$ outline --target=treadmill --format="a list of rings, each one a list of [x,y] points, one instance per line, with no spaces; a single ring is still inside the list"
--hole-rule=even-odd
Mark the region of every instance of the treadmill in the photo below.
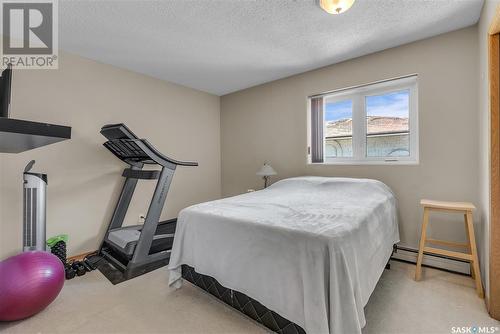
[[[99,254],[109,266],[99,266],[100,271],[115,284],[152,270],[167,264],[169,259],[176,227],[176,219],[172,219],[159,224],[160,217],[175,170],[177,166],[198,166],[197,162],[187,162],[174,160],[164,155],[157,150],[145,139],[139,139],[124,123],[106,125],[102,127],[100,133],[108,139],[103,145],[119,159],[129,165],[121,175],[126,178],[123,187],[103,241],[99,250]],[[144,223],[140,225],[122,226],[138,180],[158,180]],[[162,168],[158,170],[143,170],[144,165],[156,165]],[[115,273],[117,268],[120,273]]]

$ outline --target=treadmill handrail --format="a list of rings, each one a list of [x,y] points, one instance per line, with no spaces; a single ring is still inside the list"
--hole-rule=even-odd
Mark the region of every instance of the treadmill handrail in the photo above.
[[[140,139],[141,142],[152,152],[163,160],[175,165],[186,166],[198,166],[198,162],[181,161],[170,158],[164,155],[160,152],[150,143],[145,139]],[[158,163],[152,156],[151,158]],[[164,165],[165,164],[159,163],[160,165]]]

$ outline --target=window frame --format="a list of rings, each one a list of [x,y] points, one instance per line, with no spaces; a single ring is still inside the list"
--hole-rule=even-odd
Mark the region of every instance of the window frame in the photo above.
[[[408,76],[385,80],[353,87],[349,87],[307,97],[307,142],[308,146],[307,155],[307,163],[311,165],[419,165],[419,159],[418,92],[418,76],[415,74]],[[405,90],[409,90],[409,156],[381,157],[371,157],[367,156],[366,146],[367,140],[366,107],[366,97],[386,94]],[[326,104],[348,100],[352,100],[352,145],[353,157],[326,157],[326,140],[323,140],[323,151],[324,153],[323,162],[311,162],[311,99],[314,97],[323,97],[323,110],[326,110]],[[323,125],[323,132],[326,136],[326,123],[324,120]],[[325,111],[323,117],[327,116]]]

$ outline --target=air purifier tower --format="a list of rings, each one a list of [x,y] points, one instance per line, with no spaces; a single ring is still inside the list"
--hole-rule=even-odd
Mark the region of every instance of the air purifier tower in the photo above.
[[[24,170],[23,177],[23,251],[39,250],[44,251],[46,250],[46,199],[47,175],[45,174],[30,172],[30,171],[35,163],[34,159],[27,164]]]

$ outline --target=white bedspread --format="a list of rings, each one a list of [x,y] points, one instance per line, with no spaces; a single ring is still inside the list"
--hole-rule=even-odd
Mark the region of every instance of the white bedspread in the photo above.
[[[169,284],[179,288],[181,284],[181,264],[193,266],[197,272],[214,277],[223,285],[246,294],[282,316],[304,328],[308,334],[323,333],[349,334],[360,333],[365,324],[364,308],[379,279],[392,252],[392,247],[399,239],[395,197],[386,185],[378,181],[365,179],[310,177],[299,177],[280,181],[264,190],[191,206],[180,212],[169,267],[170,273]]]

